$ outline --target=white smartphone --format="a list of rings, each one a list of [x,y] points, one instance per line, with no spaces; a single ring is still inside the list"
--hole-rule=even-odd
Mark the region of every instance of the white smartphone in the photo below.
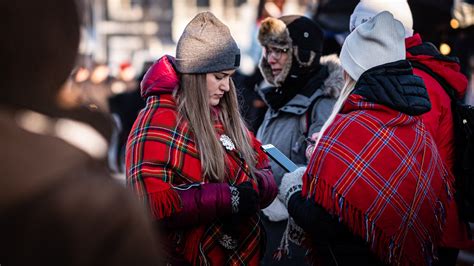
[[[272,144],[266,144],[261,146],[261,149],[274,161],[284,169],[288,172],[292,172],[298,168],[298,166],[293,162],[277,148]]]

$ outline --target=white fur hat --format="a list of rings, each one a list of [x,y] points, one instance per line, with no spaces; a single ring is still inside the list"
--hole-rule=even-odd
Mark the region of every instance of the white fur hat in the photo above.
[[[350,23],[349,27],[351,32],[358,26],[363,23],[367,21],[379,13],[383,11],[388,11],[393,14],[394,18],[400,21],[403,25],[405,29],[405,37],[411,37],[413,34],[413,20],[411,10],[406,0],[361,0],[354,10],[350,18]]]
[[[341,49],[340,58],[341,64],[343,68],[353,79],[357,81],[363,73],[367,70],[380,65],[405,59],[406,57],[403,25],[397,20],[393,16],[390,12],[384,11],[375,16],[371,19],[357,27],[347,37]]]

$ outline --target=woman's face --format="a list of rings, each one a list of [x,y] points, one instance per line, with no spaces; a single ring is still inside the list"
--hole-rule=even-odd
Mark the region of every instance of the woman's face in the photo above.
[[[271,46],[267,46],[269,47],[263,47],[263,55],[264,57],[267,61],[271,68],[272,73],[274,77],[277,77],[281,72],[285,66],[285,65],[288,60],[289,55],[288,53],[288,49],[282,49]]]
[[[230,82],[231,76],[236,70],[226,70],[228,71],[223,71],[211,73],[207,73],[206,76],[207,88],[209,99],[209,104],[212,106],[217,106],[224,94],[230,90]]]

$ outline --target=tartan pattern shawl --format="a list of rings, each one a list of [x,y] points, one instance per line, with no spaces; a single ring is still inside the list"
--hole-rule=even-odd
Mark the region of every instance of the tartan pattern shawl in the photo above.
[[[127,184],[149,208],[153,216],[157,219],[169,216],[181,210],[181,199],[173,187],[185,184],[210,182],[206,177],[202,176],[201,164],[198,151],[192,133],[185,122],[177,124],[177,113],[175,100],[171,94],[160,94],[148,97],[146,107],[140,113],[133,127],[128,140],[126,161],[127,169]],[[222,222],[216,220],[210,224],[173,232],[163,232],[174,246],[180,241],[180,253],[190,262],[194,265],[234,265],[239,264],[258,265],[261,253],[260,244],[264,238],[258,215],[248,218],[243,218],[239,227],[239,245],[236,249],[231,251],[223,249],[218,242],[222,235]],[[254,188],[259,190],[255,180],[248,176],[242,168],[249,168],[243,161],[238,162],[235,155],[227,151],[225,160],[229,171],[228,182],[239,184],[245,181],[250,181],[254,184]],[[249,131],[256,154],[256,167],[259,171],[255,175],[272,176],[267,156],[257,148],[261,145]],[[225,132],[222,124],[218,123],[214,126],[218,137]]]
[[[369,245],[371,249],[380,259],[393,265],[430,265],[435,255],[445,218],[445,207],[450,199],[452,177],[448,175],[439,156],[435,145],[419,116],[409,116],[379,104],[371,103],[361,95],[351,94],[346,102],[342,110],[324,134],[310,161],[308,168],[303,178],[303,195],[313,199],[330,213],[335,216],[355,234],[363,238]]]

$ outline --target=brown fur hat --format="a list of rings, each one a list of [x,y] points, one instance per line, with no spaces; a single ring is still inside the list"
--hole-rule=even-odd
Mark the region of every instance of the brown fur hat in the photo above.
[[[261,58],[259,66],[266,81],[275,86],[281,86],[286,80],[288,75],[298,75],[298,71],[305,69],[311,69],[318,65],[320,57],[322,53],[323,33],[321,28],[313,21],[307,17],[296,15],[291,15],[278,18],[267,18],[262,21],[258,34],[258,40],[262,46],[271,46],[282,49],[288,49],[289,56],[284,67],[278,76],[273,76],[270,66],[265,58]],[[291,70],[292,65],[294,70]]]
[[[285,23],[281,20],[273,17],[269,17],[262,21],[259,31],[258,36],[259,41],[262,46],[266,46],[271,45],[283,49],[289,49],[292,45],[292,41],[287,27]]]

